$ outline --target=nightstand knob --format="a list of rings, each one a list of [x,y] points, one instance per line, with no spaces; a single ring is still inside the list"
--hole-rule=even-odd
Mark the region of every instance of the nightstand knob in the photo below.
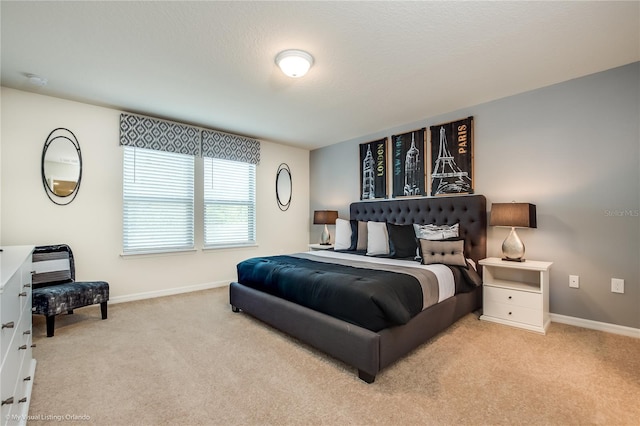
[[[512,315],[512,312],[507,313],[510,315]]]
[[[511,300],[512,298],[512,296],[508,296],[508,299]]]

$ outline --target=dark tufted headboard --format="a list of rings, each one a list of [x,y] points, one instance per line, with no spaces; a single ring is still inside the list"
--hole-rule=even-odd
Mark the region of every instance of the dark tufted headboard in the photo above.
[[[350,220],[387,222],[398,224],[426,224],[447,225],[460,224],[460,236],[465,239],[465,255],[476,262],[486,257],[487,223],[486,198],[482,195],[468,195],[464,196],[433,197],[356,202],[350,205]]]

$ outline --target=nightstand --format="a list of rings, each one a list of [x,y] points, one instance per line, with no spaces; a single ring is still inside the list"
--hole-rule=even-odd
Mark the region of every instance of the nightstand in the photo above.
[[[317,244],[309,244],[309,248],[311,251],[318,250],[327,250],[332,249],[334,248],[334,244],[330,244],[326,245],[319,244],[315,243]]]
[[[499,258],[488,258],[478,261],[483,267],[483,314],[480,319],[521,328],[540,333],[545,334],[550,323],[549,308],[549,272],[552,262],[526,260],[528,261],[522,262],[505,261]]]

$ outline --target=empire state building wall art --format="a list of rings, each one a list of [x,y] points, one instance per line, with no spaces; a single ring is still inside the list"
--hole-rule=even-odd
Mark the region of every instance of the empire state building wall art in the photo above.
[[[361,200],[383,198],[387,198],[387,140],[386,138],[375,141],[360,144],[360,171],[361,193]]]
[[[436,125],[430,127],[431,145],[431,195],[464,194],[473,194],[473,116],[462,120]]]
[[[425,134],[426,128],[421,129],[398,135],[391,136],[392,152],[393,184],[393,197],[410,196],[422,196],[426,195],[425,186],[425,172],[426,168],[425,145]]]

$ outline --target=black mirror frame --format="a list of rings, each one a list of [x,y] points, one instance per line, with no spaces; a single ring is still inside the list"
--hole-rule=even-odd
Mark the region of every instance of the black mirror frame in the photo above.
[[[292,196],[292,179],[291,172],[288,165],[285,163],[281,163],[276,174],[276,197],[278,205],[281,211],[286,211],[289,207],[291,202]],[[278,190],[278,182],[281,176],[281,173],[285,172],[288,174],[290,186],[289,194],[288,199],[285,203],[281,199],[281,195]]]
[[[75,198],[79,190],[82,176],[82,157],[79,143],[73,132],[65,128],[56,128],[48,135],[43,148],[41,163],[41,171],[42,181],[46,194],[52,202],[58,205],[66,205],[71,203]],[[45,158],[48,148],[54,141],[59,139],[65,139],[72,143],[76,150],[79,162],[79,174],[75,189],[69,195],[59,196],[53,192],[47,183],[44,167],[45,165]],[[60,131],[64,134],[53,136],[56,131]]]

